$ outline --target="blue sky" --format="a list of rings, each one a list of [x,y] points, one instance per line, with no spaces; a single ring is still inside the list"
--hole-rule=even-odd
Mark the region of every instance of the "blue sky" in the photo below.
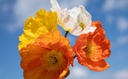
[[[92,16],[92,21],[97,20],[101,21],[104,29],[105,29],[107,37],[111,42],[111,55],[109,59],[107,59],[107,61],[111,66],[111,67],[103,72],[94,72],[78,64],[76,60],[75,60],[74,64],[76,65],[72,68],[71,66],[71,72],[70,76],[65,79],[128,79],[128,62],[127,64],[128,58],[128,8],[127,10],[128,4],[128,0],[58,0],[58,3],[59,1],[61,7],[70,9],[74,6],[77,6],[81,4],[84,5],[87,10]],[[51,6],[49,2],[49,0],[0,0],[0,78],[3,79],[23,79],[23,73],[21,68],[20,67],[20,59],[19,52],[17,48],[18,42],[19,44],[18,37],[20,35],[21,35],[24,22],[29,16],[33,16],[35,12],[42,8],[46,9],[47,11],[49,10]],[[72,46],[75,42],[76,37],[69,34],[68,37],[71,42]]]

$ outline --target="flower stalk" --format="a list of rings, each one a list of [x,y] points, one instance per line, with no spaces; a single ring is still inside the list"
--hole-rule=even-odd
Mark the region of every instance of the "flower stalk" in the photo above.
[[[64,36],[67,37],[67,36],[69,32],[70,31],[66,31]]]

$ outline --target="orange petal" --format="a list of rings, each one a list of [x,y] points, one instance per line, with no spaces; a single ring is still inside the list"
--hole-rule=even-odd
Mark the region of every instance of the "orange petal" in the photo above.
[[[40,36],[36,39],[34,43],[29,44],[25,47],[24,47],[20,50],[21,60],[21,67],[24,71],[24,75],[25,79],[56,79],[60,78],[60,76],[62,72],[69,68],[70,64],[72,64],[73,60],[73,52],[72,48],[69,43],[68,39],[62,36],[58,30],[54,31],[52,31],[46,34]],[[64,77],[66,74],[64,76],[64,73],[61,77]],[[56,37],[56,41],[55,39]]]
[[[91,59],[87,59],[87,62],[88,68],[94,71],[101,71],[105,70],[111,66],[109,64],[104,61],[106,60],[100,60],[97,62],[92,61]]]
[[[63,79],[67,77],[70,73],[70,71],[67,67],[61,74],[59,79]]]
[[[96,21],[92,23],[93,27],[95,26],[96,28],[97,29],[93,32],[91,32],[87,34],[83,34],[79,36],[77,40],[75,45],[74,46],[74,52],[75,52],[79,63],[82,64],[82,65],[87,67],[92,70],[97,71],[102,71],[108,68],[109,66],[105,61],[104,59],[108,58],[110,55],[110,41],[106,38],[104,28],[103,30],[102,26],[100,22],[96,22]]]

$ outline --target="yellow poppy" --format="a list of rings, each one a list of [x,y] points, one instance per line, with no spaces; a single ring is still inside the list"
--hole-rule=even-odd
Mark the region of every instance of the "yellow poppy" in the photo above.
[[[21,50],[21,48],[26,47],[27,44],[34,42],[35,39],[39,36],[43,34],[45,34],[56,29],[57,29],[57,16],[55,12],[47,12],[43,9],[39,10],[35,15],[35,18],[30,17],[25,21],[24,26],[24,30],[23,28],[24,32],[20,37],[19,35],[19,40],[20,42],[18,46],[18,49]]]

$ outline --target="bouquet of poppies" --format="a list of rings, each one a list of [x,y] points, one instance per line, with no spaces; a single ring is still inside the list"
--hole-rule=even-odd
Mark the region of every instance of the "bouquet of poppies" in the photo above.
[[[69,75],[70,71],[70,64],[73,68],[75,64],[73,64],[74,59],[77,58],[79,64],[83,66],[88,68],[93,71],[101,71],[105,70],[111,66],[104,60],[110,56],[110,43],[109,39],[106,38],[105,32],[100,21],[94,21],[92,22],[90,13],[85,10],[84,6],[80,5],[69,10],[61,8],[58,3],[57,0],[50,0],[50,2],[52,6],[51,10],[48,12],[43,9],[37,11],[34,17],[30,17],[26,20],[24,24],[23,33],[19,38],[20,44],[19,42],[18,48],[20,52],[21,60],[21,68],[23,69],[24,73],[24,79],[64,79]],[[66,37],[68,33],[78,37],[73,47],[70,45],[70,41]],[[63,36],[58,28],[59,26],[63,28],[65,31],[65,36]]]

